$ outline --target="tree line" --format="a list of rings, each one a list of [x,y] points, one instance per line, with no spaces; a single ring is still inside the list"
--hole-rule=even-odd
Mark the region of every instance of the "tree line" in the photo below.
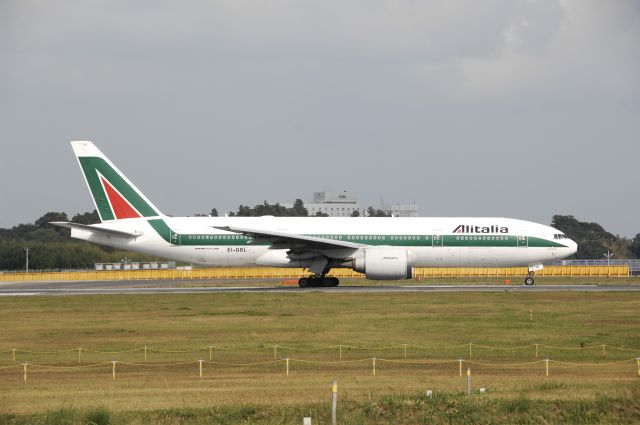
[[[29,248],[31,269],[71,269],[92,268],[96,262],[118,262],[126,258],[132,261],[152,261],[157,259],[145,255],[110,248],[70,238],[70,229],[55,227],[49,223],[53,221],[69,221],[82,224],[92,224],[100,222],[97,211],[76,214],[69,219],[65,212],[49,212],[40,217],[32,223],[18,225],[6,229],[0,228],[0,270],[20,270],[25,268],[26,256],[25,248]],[[608,232],[598,223],[580,221],[571,215],[554,215],[550,224],[578,243],[578,250],[574,258],[585,259],[603,259],[606,252],[612,253],[614,259],[640,258],[640,232],[633,238],[622,237]],[[292,208],[265,202],[252,207],[240,205],[237,211],[228,215],[238,217],[272,215],[277,216],[309,216],[307,210],[301,200],[296,200]],[[366,210],[365,216],[387,216],[386,212],[370,207]],[[215,207],[211,212],[211,216],[217,216]]]
[[[226,213],[231,217],[256,217],[268,215],[272,216],[289,217],[310,217],[309,213],[301,199],[296,199],[291,208],[286,207],[278,203],[270,204],[266,201],[253,207],[240,205],[237,211]],[[359,210],[354,210],[350,217],[390,217],[391,214],[379,209],[370,206],[361,214]],[[329,215],[318,210],[313,216],[318,217],[328,217]],[[217,209],[213,208],[209,215],[217,217],[219,214]]]
[[[554,215],[552,219],[551,226],[563,232],[578,244],[578,250],[574,257],[580,259],[603,259],[606,253],[612,254],[614,259],[619,259],[640,258],[640,233],[636,234],[634,238],[627,238],[607,232],[600,224],[592,222],[586,222],[580,221],[571,215]]]
[[[79,269],[92,268],[96,262],[118,262],[126,258],[133,261],[150,261],[154,258],[139,254],[110,248],[71,238],[69,229],[56,227],[49,223],[53,221],[69,221],[82,224],[94,224],[100,222],[98,212],[94,211],[74,215],[70,220],[65,212],[49,212],[37,219],[34,223],[22,224],[6,229],[0,228],[0,270],[24,270],[26,266],[26,248],[29,248],[29,268],[37,270],[64,269]]]

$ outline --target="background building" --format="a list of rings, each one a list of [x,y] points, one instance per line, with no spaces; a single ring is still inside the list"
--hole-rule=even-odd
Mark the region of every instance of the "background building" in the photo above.
[[[418,208],[415,202],[410,204],[394,203],[386,203],[381,198],[380,207],[381,210],[396,217],[418,217]]]
[[[319,212],[335,217],[350,217],[355,210],[359,211],[362,216],[364,209],[360,207],[357,201],[357,194],[353,192],[341,191],[343,192],[313,192],[313,201],[304,201],[304,205],[310,216],[314,216]],[[280,204],[286,207],[290,208],[294,205],[291,201]]]
[[[302,201],[310,216],[314,216],[319,212],[335,217],[350,217],[356,209],[362,217],[366,215],[366,208],[359,205],[357,199],[357,194],[354,192],[341,191],[343,192],[326,192],[313,192],[313,201]],[[396,217],[418,217],[418,206],[414,203],[409,203],[405,204],[399,203],[388,203],[381,200],[379,209]],[[286,202],[280,204],[288,208],[293,206],[293,202]]]

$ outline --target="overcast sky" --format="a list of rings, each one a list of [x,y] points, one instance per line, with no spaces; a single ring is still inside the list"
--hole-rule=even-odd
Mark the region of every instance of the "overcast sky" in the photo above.
[[[347,190],[357,192],[363,205],[416,200],[421,216],[505,216],[549,223],[553,214],[572,214],[582,220],[598,222],[614,233],[632,236],[639,232],[640,82],[640,1],[512,1],[364,1],[57,1],[1,0],[0,11],[0,228],[32,221],[47,211],[83,212],[94,209],[68,140],[93,140],[164,213],[176,215],[236,210],[237,205],[311,198],[313,191]]]

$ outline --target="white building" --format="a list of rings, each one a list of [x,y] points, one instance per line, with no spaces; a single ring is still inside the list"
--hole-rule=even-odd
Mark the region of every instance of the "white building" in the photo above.
[[[391,203],[387,203],[381,200],[380,207],[381,210],[395,217],[418,217],[418,208],[415,203],[409,204]]]
[[[308,210],[309,216],[314,216],[319,212],[334,217],[349,217],[356,209],[363,216],[364,210],[357,202],[357,195],[352,192],[342,191],[344,192],[313,192],[313,201],[304,201],[304,207]],[[294,206],[291,201],[280,204],[288,208]]]
[[[353,192],[341,191],[343,192],[313,192],[313,201],[303,201],[306,209],[308,210],[309,216],[314,216],[319,212],[334,217],[350,217],[356,209],[362,217],[366,215],[366,208],[360,206],[357,201],[357,194]],[[418,217],[418,208],[416,204],[385,203],[382,199],[379,206],[381,210],[396,217]],[[293,202],[285,202],[280,204],[288,208],[293,208]]]

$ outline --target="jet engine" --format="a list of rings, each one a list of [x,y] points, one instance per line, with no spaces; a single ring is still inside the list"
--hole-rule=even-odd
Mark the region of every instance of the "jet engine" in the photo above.
[[[356,257],[353,261],[353,269],[358,272],[366,274],[367,279],[376,280],[389,280],[410,279],[412,276],[412,266],[410,263],[409,254],[407,249],[387,247],[372,247],[365,249],[362,256]]]

